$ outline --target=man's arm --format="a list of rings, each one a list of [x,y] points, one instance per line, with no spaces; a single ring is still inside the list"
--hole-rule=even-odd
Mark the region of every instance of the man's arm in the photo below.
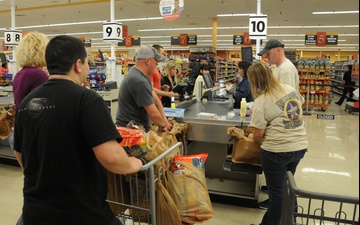
[[[154,103],[156,107],[161,115],[164,122],[165,122],[166,130],[169,130],[170,131],[172,127],[171,128],[171,124],[168,121],[166,117],[164,109],[162,105],[162,103],[158,96],[156,95],[155,91],[153,91],[153,95]]]
[[[124,150],[116,140],[110,140],[93,148],[94,153],[98,161],[109,171],[113,173],[120,174],[129,174],[138,172],[141,168],[142,164],[141,160],[134,157],[129,157]]]

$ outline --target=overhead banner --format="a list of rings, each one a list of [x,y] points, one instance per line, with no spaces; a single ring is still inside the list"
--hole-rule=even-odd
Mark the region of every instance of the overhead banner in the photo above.
[[[188,45],[197,45],[197,35],[193,34],[189,34],[188,37]]]
[[[326,44],[326,32],[317,32],[316,37],[316,46],[325,46]]]
[[[172,35],[171,38],[171,45],[187,46],[190,45],[197,45],[197,35],[195,34],[180,34],[178,35]]]
[[[255,44],[256,44],[257,39],[250,39],[249,32],[244,32],[244,34],[239,34],[233,35],[233,45],[240,45],[247,46],[251,46]],[[262,44],[262,38],[260,41],[260,44]]]
[[[160,0],[159,5],[159,9],[160,13],[164,20],[170,21],[174,21],[175,20],[179,17],[184,9],[184,0]]]
[[[326,35],[326,45],[337,45],[338,43],[338,35]]]
[[[309,33],[305,35],[305,45],[313,45],[320,46],[333,45],[337,45],[338,43],[338,34],[331,33],[327,34],[326,32],[317,32],[316,34],[314,33]]]

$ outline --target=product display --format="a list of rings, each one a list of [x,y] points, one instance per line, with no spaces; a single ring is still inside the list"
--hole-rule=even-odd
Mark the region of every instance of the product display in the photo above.
[[[332,84],[329,76],[330,72],[330,62],[326,59],[322,60],[308,59],[301,59],[296,62],[296,66],[299,72],[299,76],[300,82],[299,87],[299,91],[305,99],[303,106],[304,109],[318,109],[324,111],[326,110],[329,104],[329,95],[331,90]]]

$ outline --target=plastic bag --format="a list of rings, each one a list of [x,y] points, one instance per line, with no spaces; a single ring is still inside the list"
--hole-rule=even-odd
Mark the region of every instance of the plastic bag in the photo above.
[[[193,165],[199,169],[203,171],[205,170],[205,163],[208,156],[208,153],[202,153],[198,154],[194,154],[182,155],[174,156],[172,164],[172,170],[175,174],[175,171],[180,170],[182,170],[182,164],[183,162],[188,163]]]
[[[131,128],[125,127],[117,127],[118,132],[119,132],[123,139],[121,143],[120,144],[124,149],[128,155],[136,157],[141,157],[146,155],[148,151],[142,131]]]

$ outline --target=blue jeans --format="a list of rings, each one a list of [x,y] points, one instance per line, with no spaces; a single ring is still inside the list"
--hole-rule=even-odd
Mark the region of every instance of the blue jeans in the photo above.
[[[283,195],[285,184],[285,180],[286,172],[291,171],[294,175],[298,164],[304,156],[306,149],[292,152],[276,153],[271,152],[261,149],[261,160],[262,168],[264,172],[266,180],[266,184],[268,189],[269,200],[268,204],[268,208],[262,220],[261,225],[280,225],[281,214],[283,202]]]

